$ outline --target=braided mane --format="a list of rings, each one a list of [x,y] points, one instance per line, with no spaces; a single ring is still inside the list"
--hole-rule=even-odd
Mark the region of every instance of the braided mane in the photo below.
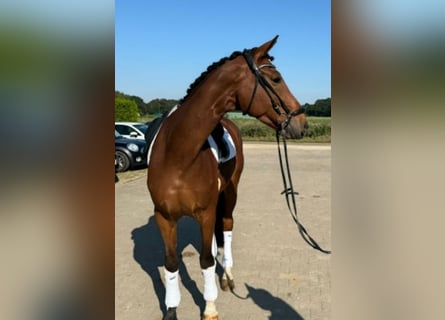
[[[225,57],[216,62],[212,64],[197,78],[195,80],[189,87],[187,91],[185,96],[179,101],[179,104],[182,104],[188,97],[204,80],[208,74],[222,65],[226,62],[234,59],[243,54],[242,53],[241,51],[234,51],[229,57]]]

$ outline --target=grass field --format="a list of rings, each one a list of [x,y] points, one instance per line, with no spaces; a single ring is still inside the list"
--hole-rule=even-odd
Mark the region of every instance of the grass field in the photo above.
[[[244,141],[275,141],[275,131],[254,118],[239,116],[240,114],[233,115],[229,113],[228,117],[240,128]],[[309,128],[306,132],[304,138],[297,142],[318,143],[331,143],[331,117],[308,117]],[[152,121],[153,117],[141,117],[140,122]]]
[[[244,140],[247,141],[275,141],[275,134],[274,130],[255,119],[235,118],[230,119],[235,122],[240,129]],[[304,138],[297,142],[324,143],[331,143],[331,118],[327,117],[308,117],[309,128],[306,132]]]

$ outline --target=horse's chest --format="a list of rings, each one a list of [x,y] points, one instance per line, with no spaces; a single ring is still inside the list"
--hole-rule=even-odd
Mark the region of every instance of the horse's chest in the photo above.
[[[218,185],[215,179],[204,181],[199,181],[202,179],[196,178],[190,181],[184,180],[180,180],[172,181],[172,183],[164,188],[157,198],[158,205],[162,210],[171,214],[182,214],[193,215],[204,211],[213,206],[216,202],[218,190]]]

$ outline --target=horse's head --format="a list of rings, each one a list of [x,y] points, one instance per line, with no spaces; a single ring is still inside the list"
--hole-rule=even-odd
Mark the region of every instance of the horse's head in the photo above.
[[[273,58],[268,53],[277,41],[278,35],[275,38],[265,43],[259,47],[244,51],[243,54],[246,72],[237,95],[238,99],[238,106],[243,112],[255,117],[267,125],[277,130],[282,130],[282,134],[289,138],[293,138],[300,139],[304,134],[304,130],[308,127],[305,115],[304,110],[288,88],[283,78],[277,69],[272,63]]]

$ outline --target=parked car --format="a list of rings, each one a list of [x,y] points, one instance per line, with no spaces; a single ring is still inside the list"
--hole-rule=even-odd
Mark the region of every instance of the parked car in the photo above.
[[[135,139],[144,140],[145,133],[148,128],[148,123],[130,122],[115,122],[115,128],[119,133],[121,135],[127,138],[131,139]]]
[[[119,134],[120,133],[115,129],[115,162],[116,164],[115,171],[119,172],[123,172],[134,168],[146,166],[147,162],[146,159],[145,146],[146,144],[144,140],[133,139],[129,139]]]

